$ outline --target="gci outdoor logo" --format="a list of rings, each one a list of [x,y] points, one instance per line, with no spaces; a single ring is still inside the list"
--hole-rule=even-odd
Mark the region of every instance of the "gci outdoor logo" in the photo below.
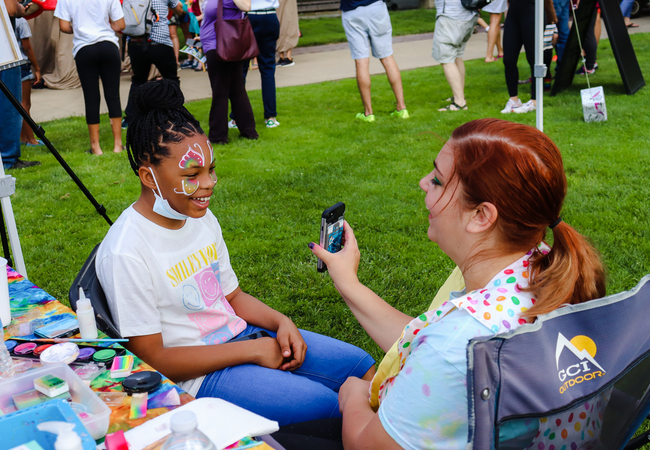
[[[569,340],[559,332],[556,347],[556,363],[558,372],[558,376],[563,385],[558,389],[562,395],[569,388],[577,384],[603,376],[606,372],[597,362],[595,359],[597,348],[593,340],[587,336],[581,335],[576,336]],[[562,367],[560,364],[560,357],[565,349],[572,353],[574,357],[564,358]],[[572,363],[567,366],[567,362]]]

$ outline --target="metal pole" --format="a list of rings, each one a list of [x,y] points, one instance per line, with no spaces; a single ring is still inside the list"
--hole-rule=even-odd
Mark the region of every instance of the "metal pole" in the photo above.
[[[543,80],[546,74],[546,67],[543,60],[544,51],[543,49],[544,45],[543,41],[544,31],[544,0],[535,0],[535,57],[534,74],[536,86],[536,127],[543,132]]]

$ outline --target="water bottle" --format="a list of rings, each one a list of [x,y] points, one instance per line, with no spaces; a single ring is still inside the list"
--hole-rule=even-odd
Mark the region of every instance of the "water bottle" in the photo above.
[[[13,362],[5,343],[4,338],[0,342],[0,380],[8,378],[14,375],[14,371]]]
[[[190,411],[181,411],[172,416],[170,422],[172,432],[170,436],[164,444],[161,450],[216,450],[216,448],[206,435],[197,429],[197,420],[195,414]]]

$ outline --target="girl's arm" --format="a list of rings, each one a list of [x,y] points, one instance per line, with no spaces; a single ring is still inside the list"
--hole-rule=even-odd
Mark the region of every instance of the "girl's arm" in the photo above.
[[[32,65],[32,70],[35,77],[34,83],[38,83],[41,79],[40,69],[34,52],[29,38],[21,39],[22,46],[24,51]]]
[[[363,328],[382,350],[388,351],[391,347],[400,337],[403,330],[413,318],[391,306],[371,290],[358,281],[357,273],[360,255],[356,239],[350,225],[344,221],[345,239],[345,246],[339,253],[332,254],[318,245],[313,244],[312,252],[327,265],[330,276],[334,282],[335,286]]]
[[[122,18],[115,21],[111,21],[110,24],[112,30],[116,32],[121,32],[125,27],[125,22],[124,18]]]
[[[59,23],[60,29],[63,33],[69,34],[73,34],[73,29],[70,21],[62,20],[64,19],[59,19]]]
[[[281,354],[285,359],[285,363],[278,367],[282,370],[293,370],[298,368],[304,360],[307,349],[307,346],[295,324],[288,317],[273,309],[249,294],[242,291],[238,286],[233,292],[226,296],[226,298],[233,308],[236,314],[250,324],[273,331],[277,333],[277,342],[281,349]]]
[[[401,448],[385,430],[377,414],[372,410],[368,401],[368,394],[370,382],[350,376],[342,386],[339,392],[339,399],[340,411],[343,417],[343,427],[342,431],[343,445],[346,450],[370,449],[385,450],[397,450]]]

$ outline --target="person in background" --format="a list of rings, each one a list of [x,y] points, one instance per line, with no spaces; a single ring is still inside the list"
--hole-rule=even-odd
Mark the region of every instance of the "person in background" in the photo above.
[[[571,9],[572,5],[571,0],[552,0],[557,19],[558,37],[557,42],[555,46],[555,50],[557,58],[556,68],[555,70],[557,73],[557,68],[561,63],[564,51],[570,30],[569,25],[569,18],[571,15]]]
[[[5,170],[14,169],[21,169],[41,164],[37,161],[26,161],[20,160],[21,153],[20,140],[22,118],[19,112],[13,105],[5,95],[0,95],[0,138],[0,153],[2,157],[3,166]],[[0,71],[0,78],[5,84],[18,101],[22,98],[21,79],[21,71],[20,67],[14,67],[6,70]],[[25,6],[21,5],[17,0],[4,0],[5,6],[11,22],[12,27],[15,29],[15,19],[24,16],[25,12]]]
[[[631,16],[632,8],[635,0],[621,0],[620,5],[621,10],[624,18],[625,26],[628,28],[636,28],[640,25],[631,22]]]
[[[58,18],[60,30],[64,33],[73,34],[73,47],[72,51],[82,88],[84,99],[86,120],[88,127],[91,147],[88,152],[94,155],[103,155],[99,142],[100,102],[99,80],[101,80],[104,90],[104,96],[108,107],[114,143],[113,152],[118,153],[122,151],[121,118],[122,114],[119,91],[121,64],[118,39],[115,33],[124,29],[125,23],[122,8],[118,0],[97,0],[90,9],[84,0],[58,0],[54,15]]]
[[[222,0],[208,0],[204,6],[200,37],[207,60],[207,69],[212,91],[212,102],[209,115],[209,140],[214,144],[228,144],[228,104],[230,100],[232,111],[232,116],[242,137],[249,139],[256,140],[259,136],[255,128],[255,119],[245,85],[243,64],[248,64],[248,60],[244,61],[223,61],[217,55],[216,46],[217,38],[215,28],[215,24],[217,20],[217,9]],[[244,11],[249,11],[251,7],[251,0],[223,0],[223,20],[240,19],[244,17]]]
[[[142,38],[128,38],[128,50],[131,62],[133,74],[127,105],[125,109],[125,116],[122,122],[122,128],[127,128],[137,113],[137,109],[133,99],[134,92],[137,88],[148,81],[149,74],[152,64],[158,69],[162,78],[172,80],[180,84],[174,51],[169,29],[169,22],[167,18],[169,9],[180,16],[184,15],[183,6],[179,0],[151,0],[151,6],[157,18],[153,23],[148,43]]]
[[[507,11],[508,5],[507,0],[495,0],[483,8],[483,11],[490,13],[490,23],[486,30],[488,34],[487,52],[485,62],[493,62],[500,58],[503,58],[503,48],[501,42],[501,31],[500,27],[502,14]],[[495,45],[497,48],[497,54],[496,59],[493,53]]]
[[[277,14],[280,24],[280,33],[277,42],[277,50],[279,53],[279,58],[277,65],[281,67],[289,67],[295,64],[292,58],[292,49],[296,47],[300,36],[299,25],[299,21],[297,7],[297,0],[280,0],[277,10]]]
[[[392,27],[386,4],[379,0],[341,0],[342,21],[352,57],[355,61],[357,83],[363,105],[364,111],[356,115],[356,119],[368,123],[375,122],[371,99],[371,81],[369,69],[369,61],[370,53],[381,62],[385,70],[396,100],[396,110],[390,113],[391,117],[406,119],[410,117],[405,105],[401,74],[393,56],[392,39]]]
[[[22,94],[22,98],[21,105],[29,115],[31,106],[31,93],[32,83],[38,83],[41,79],[40,69],[30,41],[31,34],[31,30],[27,21],[25,18],[17,18],[15,32],[20,48],[23,60],[27,60],[31,62],[20,66],[21,72]],[[40,146],[44,145],[42,141],[35,138],[33,131],[29,126],[25,120],[23,120],[20,136],[20,142],[28,147]]]

